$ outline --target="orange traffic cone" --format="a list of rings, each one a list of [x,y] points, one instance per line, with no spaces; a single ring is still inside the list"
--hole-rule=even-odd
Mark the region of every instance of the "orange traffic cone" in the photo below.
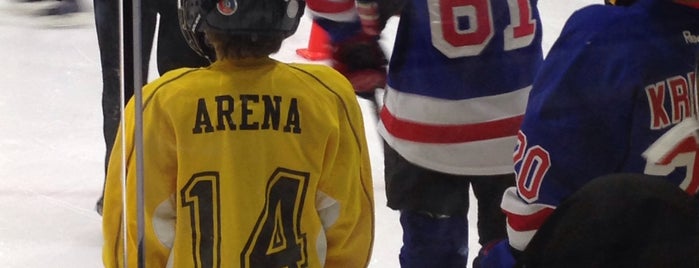
[[[296,54],[306,59],[314,61],[328,59],[331,54],[331,47],[329,43],[329,37],[325,30],[323,29],[314,22],[313,22],[310,35],[309,40],[308,48],[297,49]]]

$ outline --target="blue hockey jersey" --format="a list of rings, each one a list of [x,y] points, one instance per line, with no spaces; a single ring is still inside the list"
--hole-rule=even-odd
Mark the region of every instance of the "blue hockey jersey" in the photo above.
[[[502,206],[508,217],[508,233],[511,246],[522,251],[540,225],[560,202],[590,180],[601,175],[619,172],[641,173],[664,176],[688,192],[696,193],[699,176],[692,173],[699,171],[696,150],[687,150],[672,157],[682,161],[648,161],[642,155],[653,143],[674,126],[696,114],[696,56],[699,49],[699,10],[665,0],[641,0],[630,7],[617,7],[594,5],[579,10],[570,17],[547,57],[533,85],[514,155],[514,165],[517,176],[517,185],[505,193]]]
[[[536,8],[537,0],[490,0],[468,1],[446,0],[408,0],[402,11],[388,70],[388,83],[378,130],[387,143],[409,161],[418,165],[446,173],[468,175],[487,175],[512,173],[511,156],[517,130],[519,129],[534,76],[542,60],[541,36],[541,22]]]

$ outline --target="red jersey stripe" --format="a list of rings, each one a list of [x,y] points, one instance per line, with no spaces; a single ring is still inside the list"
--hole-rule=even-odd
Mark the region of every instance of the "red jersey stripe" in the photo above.
[[[306,5],[314,11],[322,13],[341,13],[354,8],[355,4],[355,0],[334,0],[336,1],[328,0],[307,0]]]
[[[389,133],[397,138],[416,142],[427,143],[461,143],[470,142],[514,136],[518,131],[524,115],[522,115],[486,122],[469,124],[449,125],[433,125],[407,121],[393,116],[385,106],[380,113],[380,117],[384,126]]]
[[[513,230],[521,232],[535,230],[539,228],[555,209],[547,207],[540,210],[535,213],[527,215],[522,215],[516,214],[503,210],[506,215],[508,220],[508,224]]]

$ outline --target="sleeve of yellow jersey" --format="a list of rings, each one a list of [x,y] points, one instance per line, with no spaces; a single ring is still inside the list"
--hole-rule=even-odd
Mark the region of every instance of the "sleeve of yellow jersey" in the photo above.
[[[352,88],[348,81],[338,73],[332,71],[331,75],[322,80],[339,96],[338,108],[338,119],[340,126],[338,142],[338,148],[333,156],[328,156],[326,169],[330,180],[320,181],[319,190],[336,200],[339,210],[336,221],[325,227],[328,245],[325,267],[367,267],[371,256],[374,236],[374,209],[373,188],[368,148],[366,140],[362,112]]]
[[[145,219],[143,239],[143,254],[146,267],[166,267],[172,240],[167,238],[169,233],[173,235],[175,215],[172,206],[176,182],[175,177],[176,167],[173,167],[175,154],[173,132],[171,123],[155,101],[150,101],[154,91],[164,79],[145,86],[143,92],[143,122],[149,126],[143,130],[144,148],[144,177],[149,179],[143,183],[147,196],[143,198]],[[124,111],[125,123],[120,126],[109,161],[104,196],[103,225],[103,262],[106,268],[124,268],[124,249],[126,253],[128,267],[138,267],[138,250],[137,189],[136,154],[134,142],[135,124],[135,105],[133,97],[128,103]],[[126,164],[126,194],[124,199],[122,185],[123,165]],[[126,200],[126,221],[122,220],[123,200]],[[126,225],[126,242],[124,245],[124,221]],[[167,234],[160,233],[156,234],[156,229]]]
[[[122,179],[126,172],[132,173],[123,168],[132,161],[133,147],[131,139],[125,143],[123,132],[126,131],[132,132],[134,128],[134,122],[131,120],[125,120],[119,127],[112,152],[109,158],[107,174],[105,181],[103,214],[102,218],[103,246],[102,256],[105,267],[110,268],[125,267],[123,255],[124,254],[123,227],[123,198]],[[130,241],[128,247],[130,252],[134,247]],[[129,114],[125,112],[125,117]],[[132,135],[126,135],[127,138]]]

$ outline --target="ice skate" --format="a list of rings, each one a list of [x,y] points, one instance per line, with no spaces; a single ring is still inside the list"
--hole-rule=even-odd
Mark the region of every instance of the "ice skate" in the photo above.
[[[97,201],[95,207],[96,212],[101,216],[102,216],[103,210],[103,197],[101,196]]]
[[[58,2],[54,0],[12,0],[3,5],[2,9],[11,14],[21,15],[23,16],[35,14],[40,11],[48,8],[52,6],[57,4]]]
[[[86,26],[94,23],[94,19],[91,13],[87,12],[84,7],[79,4],[76,0],[63,0],[54,5],[39,11],[36,13],[37,23],[40,26],[51,28],[77,27]],[[28,2],[33,0],[24,0]]]

